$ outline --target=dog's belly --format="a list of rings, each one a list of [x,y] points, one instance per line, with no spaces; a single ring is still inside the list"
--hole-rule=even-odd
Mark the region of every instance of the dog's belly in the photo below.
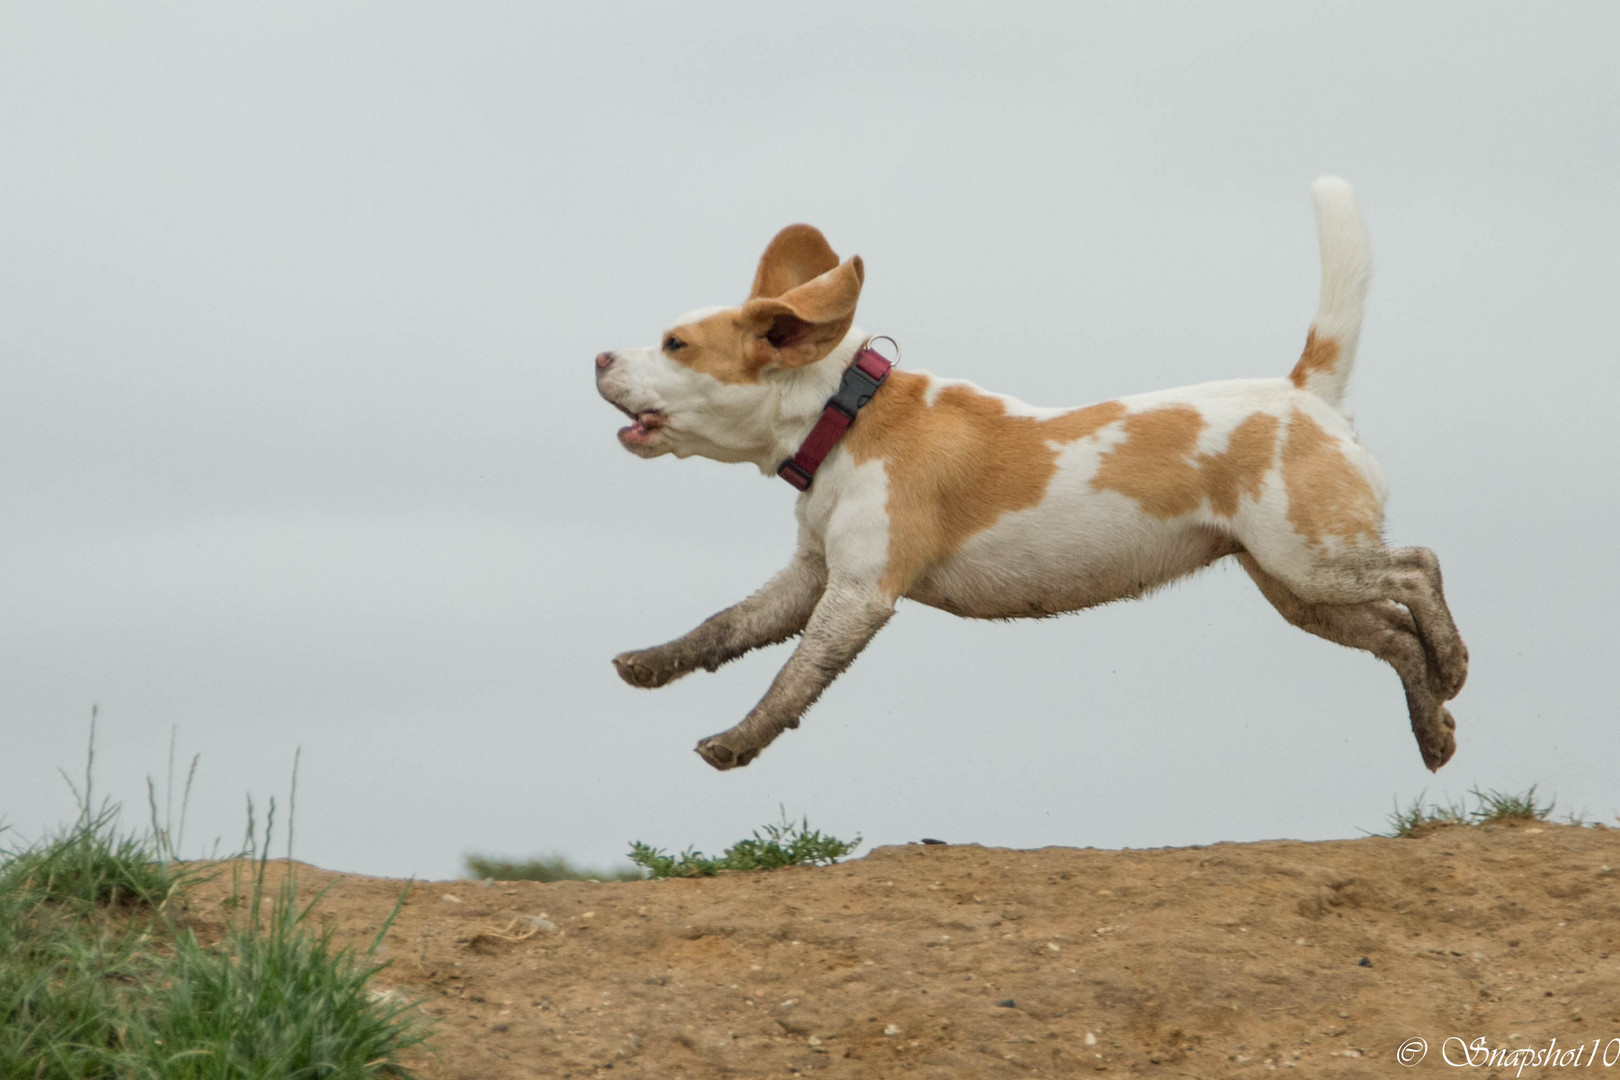
[[[1085,499],[1080,506],[1042,507],[1005,516],[992,527],[969,538],[960,550],[931,569],[906,595],[911,599],[965,617],[988,618],[1042,617],[1137,596],[1242,549],[1229,534],[1191,516],[1179,521],[1157,521],[1109,504],[1112,499]]]

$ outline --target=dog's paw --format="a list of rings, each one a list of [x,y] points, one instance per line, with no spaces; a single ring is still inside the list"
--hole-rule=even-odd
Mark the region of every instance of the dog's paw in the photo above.
[[[665,685],[684,673],[679,667],[662,658],[658,649],[628,651],[613,658],[613,664],[620,677],[628,684],[642,688],[657,688]]]
[[[1455,650],[1442,667],[1443,674],[1435,691],[1442,701],[1449,701],[1458,695],[1466,681],[1468,673],[1469,653],[1465,644],[1458,638]]]
[[[758,748],[750,748],[739,751],[726,744],[723,734],[706,738],[700,741],[695,748],[695,752],[714,768],[722,771],[745,766],[757,757],[759,752]]]
[[[1440,707],[1434,722],[1425,725],[1424,730],[1414,730],[1424,763],[1431,772],[1436,772],[1450,760],[1456,749],[1454,719],[1446,708]]]

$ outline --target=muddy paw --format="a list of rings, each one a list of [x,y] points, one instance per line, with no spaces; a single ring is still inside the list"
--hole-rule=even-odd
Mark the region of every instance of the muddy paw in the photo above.
[[[1443,685],[1437,688],[1442,700],[1451,700],[1459,694],[1466,680],[1468,672],[1469,654],[1465,645],[1459,640],[1457,644],[1457,650],[1451,662],[1446,667],[1442,681]]]
[[[614,667],[621,678],[630,685],[643,688],[655,688],[663,686],[683,673],[678,667],[659,657],[658,650],[648,649],[622,653],[613,659]]]
[[[735,751],[723,741],[723,736],[712,736],[700,741],[694,749],[710,766],[722,771],[745,766],[757,757],[759,750],[751,748],[740,751]]]
[[[1455,722],[1448,710],[1440,708],[1436,722],[1426,725],[1423,731],[1414,731],[1426,767],[1436,772],[1449,761],[1455,752],[1456,746],[1454,734]]]

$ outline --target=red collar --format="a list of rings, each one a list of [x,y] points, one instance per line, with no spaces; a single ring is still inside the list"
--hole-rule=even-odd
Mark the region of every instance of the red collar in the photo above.
[[[801,492],[808,490],[820,465],[855,419],[858,411],[869,402],[888,376],[892,363],[872,349],[869,342],[858,351],[852,365],[845,371],[838,392],[828,400],[820,417],[796,453],[778,466],[777,474]]]

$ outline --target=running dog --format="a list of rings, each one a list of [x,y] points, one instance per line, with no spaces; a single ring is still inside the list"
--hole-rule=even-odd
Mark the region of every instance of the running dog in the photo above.
[[[865,274],[860,256],[841,261],[820,232],[802,223],[782,230],[764,250],[748,297],[740,306],[707,308],[679,317],[655,346],[602,352],[595,359],[598,393],[631,419],[617,437],[631,453],[750,462],[797,487],[798,544],[791,562],[757,592],[671,642],[614,657],[619,676],[636,687],[656,688],[698,668],[711,671],[755,648],[802,636],[762,700],[736,726],[700,741],[695,750],[717,770],[745,766],[800,717],[891,616],[902,597],[971,618],[1044,617],[1143,594],[1226,557],[1235,557],[1284,618],[1309,633],[1376,655],[1396,669],[1405,689],[1411,725],[1425,766],[1436,771],[1455,753],[1454,720],[1445,706],[1465,683],[1468,655],[1445,602],[1438,560],[1426,547],[1387,547],[1381,535],[1387,482],[1341,405],[1356,354],[1370,269],[1367,238],[1349,184],[1325,177],[1313,186],[1322,263],[1320,302],[1300,357],[1287,376],[1216,382],[1119,398],[1078,408],[1037,408],[964,382],[891,367],[853,322]]]

